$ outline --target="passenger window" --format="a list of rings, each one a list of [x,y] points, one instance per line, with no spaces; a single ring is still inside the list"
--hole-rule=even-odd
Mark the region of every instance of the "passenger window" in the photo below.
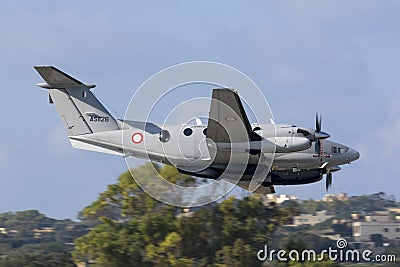
[[[338,151],[336,146],[332,146],[332,153],[336,154]]]
[[[185,136],[190,136],[193,132],[193,130],[189,128],[186,128],[183,132]]]

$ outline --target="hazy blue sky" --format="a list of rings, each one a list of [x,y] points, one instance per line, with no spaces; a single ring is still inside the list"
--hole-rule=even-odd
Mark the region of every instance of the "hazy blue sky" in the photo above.
[[[170,1],[119,1],[115,2],[87,1],[14,1],[0,1],[0,73],[2,126],[0,152],[0,212],[35,209],[57,218],[76,217],[77,212],[90,203],[126,169],[125,161],[118,157],[72,149],[53,106],[47,104],[47,93],[34,85],[42,80],[33,69],[33,65],[54,65],[85,82],[96,84],[95,94],[122,115],[132,94],[148,77],[168,66],[192,60],[206,60],[225,63],[242,71],[255,81],[263,91],[272,108],[276,121],[313,127],[315,112],[323,113],[323,129],[332,135],[332,139],[361,151],[361,159],[351,165],[343,166],[342,171],[334,175],[332,192],[346,191],[350,194],[369,194],[382,190],[399,198],[400,120],[400,2],[396,1],[246,1]],[[321,198],[325,193],[324,181],[312,185],[285,187],[276,187],[278,193],[296,194],[303,198]]]

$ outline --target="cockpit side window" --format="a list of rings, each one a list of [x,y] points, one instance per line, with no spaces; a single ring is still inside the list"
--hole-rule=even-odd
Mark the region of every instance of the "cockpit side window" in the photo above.
[[[342,154],[346,152],[346,149],[342,147],[332,146],[332,154]]]

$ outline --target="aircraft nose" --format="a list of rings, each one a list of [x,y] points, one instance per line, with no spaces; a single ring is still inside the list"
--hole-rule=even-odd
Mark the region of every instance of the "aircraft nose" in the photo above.
[[[349,148],[348,154],[348,158],[349,162],[355,161],[355,160],[359,159],[360,155],[361,154],[357,151],[351,148]]]

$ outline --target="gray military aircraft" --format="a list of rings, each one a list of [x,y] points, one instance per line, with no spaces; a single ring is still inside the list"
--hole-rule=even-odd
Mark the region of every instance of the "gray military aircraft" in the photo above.
[[[237,185],[247,189],[258,167],[263,167],[264,177],[255,193],[275,193],[273,185],[292,185],[313,183],[321,180],[326,174],[326,191],[332,184],[332,173],[340,170],[340,165],[351,163],[359,158],[359,152],[344,145],[327,140],[331,136],[321,130],[321,119],[317,113],[315,129],[275,123],[260,125],[250,123],[237,92],[226,88],[213,90],[207,126],[200,123],[193,125],[161,125],[149,122],[123,120],[114,118],[90,91],[95,85],[85,84],[52,66],[34,66],[36,70],[46,82],[37,85],[48,90],[50,103],[54,103],[58,113],[67,131],[72,147],[123,156],[132,156],[175,166],[182,173],[204,178],[217,179],[222,175],[226,177],[240,175]],[[264,162],[271,162],[270,166]]]

